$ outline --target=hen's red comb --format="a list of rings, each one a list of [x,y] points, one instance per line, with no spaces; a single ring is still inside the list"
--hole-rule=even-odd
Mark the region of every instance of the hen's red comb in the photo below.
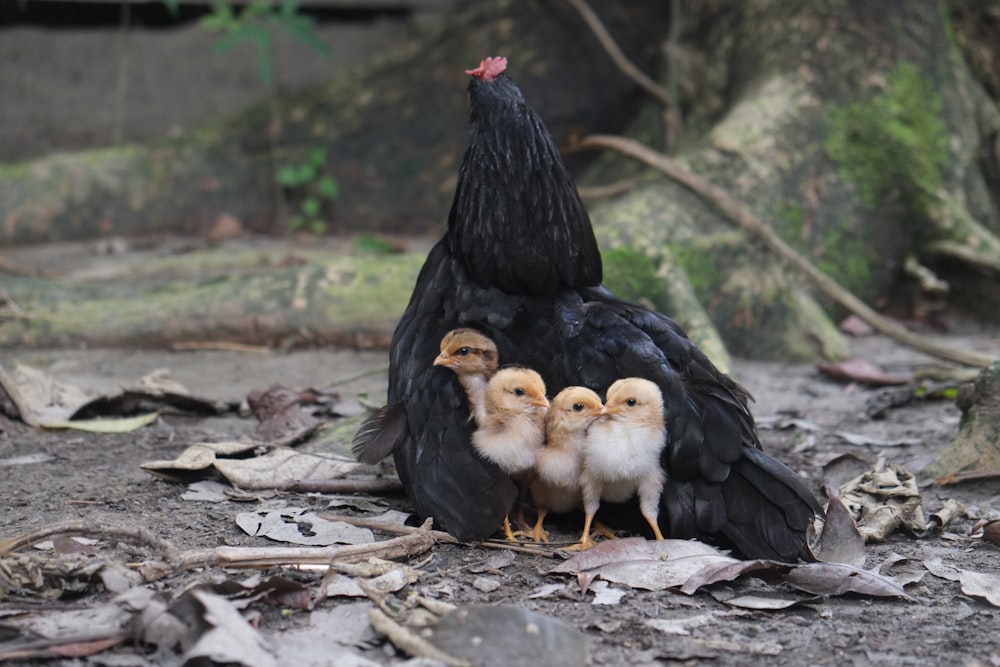
[[[494,79],[505,71],[507,66],[507,57],[488,57],[480,63],[478,68],[464,71],[465,73],[486,82],[490,81]]]

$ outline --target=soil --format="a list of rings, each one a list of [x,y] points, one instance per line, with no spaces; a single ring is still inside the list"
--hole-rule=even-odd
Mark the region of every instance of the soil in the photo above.
[[[413,588],[455,604],[510,603],[563,620],[585,634],[593,665],[711,664],[716,665],[1000,665],[1000,610],[983,600],[963,594],[958,583],[928,574],[906,589],[917,601],[850,595],[822,598],[784,611],[734,611],[704,590],[693,595],[628,589],[618,605],[595,605],[593,592],[581,594],[574,580],[546,573],[558,560],[517,552],[509,565],[495,565],[496,550],[473,545],[436,544],[429,553],[412,558],[426,573]],[[756,395],[755,410],[765,448],[805,476],[818,492],[824,483],[838,484],[870,467],[880,455],[919,476],[925,513],[935,511],[946,497],[964,502],[970,515],[925,538],[899,533],[867,548],[869,569],[894,553],[920,562],[937,557],[959,568],[1000,575],[1000,547],[969,535],[975,517],[1000,518],[997,481],[936,488],[918,474],[957,431],[960,414],[952,401],[920,401],[888,410],[880,420],[866,417],[866,404],[882,392],[823,379],[812,366],[737,360],[733,374]],[[138,467],[142,462],[175,457],[189,442],[235,438],[249,433],[257,422],[232,416],[204,418],[164,413],[152,426],[122,436],[35,430],[16,422],[0,421],[0,506],[0,539],[64,520],[148,528],[182,548],[240,545],[274,546],[265,538],[247,536],[233,519],[248,508],[248,502],[200,502],[181,499],[186,485],[155,478]],[[31,363],[64,380],[90,384],[135,378],[162,366],[195,394],[233,400],[277,382],[294,388],[335,384],[344,395],[384,401],[385,353],[323,350],[264,355],[221,351],[186,352],[101,350],[54,350],[3,354],[8,372],[18,363]],[[341,605],[369,604],[331,597],[313,611],[285,615],[265,609],[260,631],[278,645]],[[930,360],[877,336],[854,341],[854,353],[883,365],[891,373],[910,371]],[[368,631],[349,648],[331,648],[326,662],[288,662],[291,654],[279,654],[278,664],[370,664],[343,660],[349,650],[376,664],[398,664],[407,659]],[[782,583],[746,577],[711,590],[796,595]],[[332,500],[321,494],[260,494],[266,501],[326,511]],[[710,622],[690,627],[685,635],[668,635],[645,624],[648,619],[705,617]],[[955,344],[1000,354],[1000,336],[990,332],[949,339]],[[222,576],[218,569],[160,581],[159,590],[179,592],[199,579]],[[127,645],[92,658],[86,664],[153,664],[122,660],[137,650]],[[85,607],[110,597],[93,586],[71,604]],[[862,434],[884,446],[847,444],[838,432]],[[817,428],[778,428],[780,417],[807,420]],[[528,598],[544,584],[568,584],[550,597]],[[323,575],[297,572],[296,578],[315,590]],[[554,539],[573,539],[577,525],[556,526]],[[345,434],[331,447],[343,449],[354,428],[350,422],[334,432]],[[405,510],[405,497],[390,494],[375,500]],[[501,583],[494,592],[482,592],[482,576]],[[44,460],[16,465],[14,458],[40,454]],[[99,547],[111,556],[135,559],[136,555]],[[81,660],[66,658],[46,664],[79,665]],[[0,604],[10,617],[13,598]],[[243,579],[247,573],[230,571],[230,579]]]

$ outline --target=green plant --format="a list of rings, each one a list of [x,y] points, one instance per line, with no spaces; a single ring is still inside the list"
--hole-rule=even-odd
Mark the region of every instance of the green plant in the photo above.
[[[212,51],[215,56],[223,55],[239,42],[249,42],[257,46],[257,60],[258,76],[263,85],[270,86],[273,80],[273,28],[284,29],[293,37],[325,57],[329,56],[329,47],[320,40],[315,31],[315,23],[312,18],[299,12],[297,0],[282,0],[277,6],[266,0],[254,0],[240,11],[235,11],[229,4],[213,3],[212,12],[201,20],[200,25],[209,31],[223,31],[224,35],[213,44]]]
[[[310,151],[303,162],[282,164],[277,170],[276,177],[279,184],[284,188],[290,202],[297,202],[297,212],[291,215],[289,223],[293,229],[307,229],[316,234],[322,234],[327,228],[322,216],[324,205],[330,204],[339,197],[339,186],[336,180],[325,173],[326,154],[324,150],[317,148]]]
[[[273,31],[283,29],[299,41],[325,57],[329,56],[330,50],[315,33],[315,20],[299,11],[298,0],[281,0],[276,4],[269,0],[253,0],[241,10],[234,10],[232,6],[219,2],[214,3],[211,12],[200,21],[200,26],[207,30],[225,33],[212,45],[212,52],[218,58],[240,42],[250,42],[256,46],[258,77],[263,86],[272,87],[274,76]],[[301,162],[278,162],[279,149],[276,138],[272,143],[272,155],[277,166],[275,177],[284,190],[285,199],[296,209],[287,222],[292,229],[308,229],[318,235],[327,229],[322,216],[325,207],[339,197],[339,184],[325,169],[326,153],[322,148],[313,148]],[[169,11],[177,16],[179,0],[163,0]],[[272,99],[270,113],[275,124],[279,119],[278,104]]]

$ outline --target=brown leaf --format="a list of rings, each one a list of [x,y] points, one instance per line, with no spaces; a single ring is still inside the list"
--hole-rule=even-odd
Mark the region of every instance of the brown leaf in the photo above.
[[[826,375],[835,379],[872,386],[886,386],[908,384],[910,377],[892,376],[886,373],[883,369],[864,359],[858,358],[851,358],[841,361],[828,363],[822,362],[817,364],[817,368]]]
[[[822,532],[820,536],[816,557],[818,561],[825,562],[845,563],[859,568],[864,568],[866,558],[864,547],[864,541],[850,512],[841,500],[837,489],[827,485],[826,490],[829,500]]]
[[[988,602],[994,606],[1000,607],[1000,575],[962,570],[960,577],[962,592],[968,595],[976,597],[985,598]]]
[[[866,322],[855,315],[850,315],[839,323],[838,328],[843,332],[855,337],[867,336],[873,333],[872,327]]]
[[[732,562],[720,562],[710,563],[688,578],[680,588],[681,592],[690,595],[696,592],[701,587],[724,581],[731,581],[749,572],[758,572],[762,571],[776,573],[782,573],[787,572],[789,564],[766,560],[734,561],[734,559],[727,559]]]
[[[804,563],[792,567],[786,577],[787,582],[798,589],[818,595],[840,595],[850,592],[871,596],[884,597],[900,597],[914,602],[917,600],[909,595],[897,581],[890,577],[867,571],[841,563]]]

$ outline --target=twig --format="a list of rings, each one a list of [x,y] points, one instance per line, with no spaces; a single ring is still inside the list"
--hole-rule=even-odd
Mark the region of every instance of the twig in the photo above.
[[[363,371],[351,376],[337,379],[327,384],[326,386],[331,387],[346,384],[350,382],[382,373],[387,372],[389,368],[388,364],[384,364],[377,367]]]
[[[252,345],[235,342],[225,341],[181,341],[170,344],[171,349],[184,351],[189,350],[219,350],[243,352],[268,355],[273,351],[266,346]]]
[[[22,264],[6,258],[0,257],[0,272],[2,272],[29,277],[44,278],[57,278],[60,274],[43,269]]]
[[[0,557],[7,556],[11,553],[58,535],[73,536],[82,536],[99,539],[121,540],[146,545],[156,550],[162,558],[170,563],[181,562],[181,552],[170,542],[155,535],[145,528],[117,526],[102,523],[86,524],[80,521],[68,521],[50,525],[13,537],[0,543]]]
[[[368,544],[324,547],[276,547],[266,548],[218,547],[180,552],[179,564],[174,568],[176,572],[202,567],[214,566],[234,568],[261,568],[277,566],[310,564],[324,565],[336,560],[362,560],[373,556],[388,559],[407,557],[424,552],[437,542],[431,531],[422,527],[409,534],[383,541]]]
[[[602,199],[619,195],[633,188],[638,182],[638,178],[630,178],[603,185],[578,187],[578,193],[584,200]]]
[[[98,653],[126,641],[135,636],[131,631],[98,631],[73,635],[60,633],[58,637],[53,638],[45,637],[30,640],[13,646],[9,645],[0,650],[0,662],[11,660],[23,660],[45,658],[65,658],[68,654],[78,658]],[[60,651],[60,647],[67,647],[72,645],[72,651],[68,653]]]
[[[275,487],[280,491],[307,493],[370,493],[374,494],[400,491],[402,486],[398,479],[335,479],[331,480],[292,480]]]
[[[1000,478],[1000,470],[975,470],[964,472],[951,472],[934,480],[934,484],[938,486],[945,486],[957,484],[970,481],[980,481],[996,479]]]
[[[994,358],[981,353],[952,348],[915,333],[876,312],[817,268],[787,244],[770,228],[727,192],[703,178],[685,169],[672,159],[634,140],[619,136],[591,135],[579,139],[573,147],[578,149],[605,148],[615,150],[650,166],[689,189],[713,205],[725,216],[737,225],[760,239],[783,260],[808,277],[823,293],[885,335],[902,344],[936,357],[969,366],[984,367],[993,362]]]
[[[366,518],[319,512],[316,516],[329,521],[347,523],[357,527],[366,528],[376,531],[404,535],[409,535],[415,532],[425,530],[424,527],[415,527],[382,522]],[[438,542],[451,543],[458,543],[458,540],[447,532],[439,531],[428,528],[427,532]]]
[[[531,546],[519,543],[513,543],[506,540],[488,540],[477,542],[462,542],[448,533],[432,530],[430,532],[438,542],[462,544],[505,550],[534,555],[541,555],[547,557],[556,557],[556,550],[540,546]],[[407,534],[422,530],[422,528],[384,523],[361,517],[355,517],[326,513],[317,513],[317,516],[330,521],[341,521],[357,526],[388,533]]]
[[[566,0],[580,15],[594,34],[614,63],[623,73],[670,108],[672,104],[671,97],[668,91],[662,86],[643,72],[626,57],[599,18],[584,0]]]
[[[450,667],[472,667],[472,663],[443,652],[432,644],[401,624],[397,623],[379,609],[372,609],[369,613],[370,620],[374,629],[390,640],[392,644],[409,655],[416,657],[423,657],[439,661]]]

